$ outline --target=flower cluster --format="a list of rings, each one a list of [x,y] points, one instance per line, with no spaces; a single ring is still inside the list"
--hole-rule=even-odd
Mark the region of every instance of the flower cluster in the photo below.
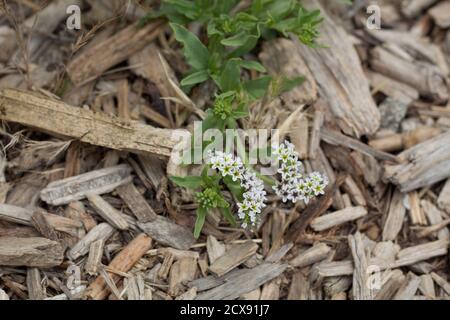
[[[258,219],[258,215],[265,206],[266,194],[263,181],[257,177],[255,173],[246,168],[239,157],[234,157],[232,154],[219,151],[209,152],[209,163],[212,169],[218,170],[223,177],[229,176],[233,182],[239,182],[240,186],[245,190],[242,195],[243,199],[242,202],[237,203],[238,209],[238,216],[242,221],[241,227],[245,228],[250,224],[255,225]]]
[[[302,200],[307,204],[313,197],[324,194],[324,190],[328,183],[327,177],[322,175],[318,172],[314,172],[306,176],[303,175],[304,169],[302,163],[298,160],[298,155],[294,148],[294,145],[287,141],[278,146],[273,148],[273,155],[276,156],[281,163],[281,165],[278,171],[281,175],[281,183],[280,183],[273,187],[277,195],[281,197],[283,202],[289,201],[296,202]]]

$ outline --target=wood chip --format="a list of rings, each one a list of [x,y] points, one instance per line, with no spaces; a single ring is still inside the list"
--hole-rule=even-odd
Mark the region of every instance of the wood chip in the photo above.
[[[129,227],[129,225],[121,212],[120,212],[114,208],[100,196],[92,194],[87,196],[90,204],[101,217],[113,226],[120,230],[127,230]]]
[[[404,195],[400,191],[396,190],[393,195],[391,201],[388,214],[383,229],[383,233],[382,235],[383,241],[395,240],[402,227],[404,218],[405,217],[406,209],[403,204]]]
[[[96,226],[89,231],[80,241],[71,248],[69,255],[72,259],[76,259],[81,256],[85,255],[89,252],[91,244],[98,240],[102,239],[105,241],[110,237],[111,237],[115,230],[112,226],[107,223],[101,223]]]
[[[155,128],[135,121],[124,122],[120,118],[89,110],[73,107],[61,102],[42,97],[33,93],[28,93],[12,89],[5,89],[0,91],[0,119],[18,123],[36,128],[55,135],[73,138],[91,144],[106,147],[117,150],[124,150],[139,153],[148,153],[160,156],[169,157],[173,148],[179,141],[185,131],[180,129],[179,131]]]
[[[364,216],[368,213],[366,208],[360,206],[358,207],[351,207],[340,210],[327,214],[321,216],[317,218],[312,221],[311,226],[315,231],[321,231],[332,228],[332,227],[340,225],[344,223],[358,219]]]
[[[46,202],[52,205],[56,205],[67,204],[74,201],[83,199],[91,194],[102,194],[110,192],[120,185],[128,183],[131,179],[130,173],[131,169],[128,165],[120,165],[118,166],[96,170],[77,176],[68,178],[50,183],[46,188],[41,191],[41,199]]]
[[[182,250],[186,250],[190,248],[196,241],[191,231],[181,226],[174,223],[170,220],[166,218],[161,216],[157,216],[155,220],[145,223],[138,223],[139,228],[146,233],[156,241],[162,244],[166,245]]]
[[[152,242],[151,238],[144,234],[140,234],[118,253],[111,262],[108,267],[113,270],[121,272],[128,272],[145,253],[151,248]],[[98,276],[95,281],[91,283],[87,289],[88,293],[88,297],[94,300],[102,300],[106,298],[110,291],[103,276]],[[113,282],[116,283],[122,278],[116,273],[108,273]]]
[[[106,239],[102,238],[100,239],[95,241],[90,244],[89,253],[87,261],[85,265],[85,271],[90,275],[97,275],[99,271],[99,269],[101,265],[101,259],[102,259],[105,240]]]
[[[145,199],[139,192],[132,182],[121,186],[119,186],[116,190],[118,194],[121,198],[127,205],[138,220],[138,221],[143,223],[151,221],[156,219],[156,214],[152,208]]]
[[[362,240],[361,233],[357,232],[354,236],[350,235],[348,239],[353,258],[354,271],[353,274],[353,298],[356,300],[373,300],[373,293],[372,289],[368,285],[368,275],[369,277],[368,268],[368,261],[365,250],[365,247]]]
[[[326,258],[331,250],[329,246],[323,243],[319,243],[306,250],[300,253],[295,257],[289,261],[289,264],[294,267],[299,267],[301,268],[313,264],[322,260]]]
[[[26,280],[29,298],[31,300],[41,300],[45,298],[46,298],[43,288],[41,275],[39,269],[35,268],[28,268],[27,271],[27,278]]]
[[[45,268],[49,268],[57,266],[61,264],[63,260],[63,248],[58,242],[43,238],[27,238],[5,237],[0,237],[0,265],[7,266],[21,266]]]
[[[238,244],[234,245],[230,248],[221,256],[215,260],[215,262],[210,265],[209,270],[218,276],[221,276],[225,274],[238,266],[244,262],[249,258],[255,254],[258,248],[257,244],[251,241],[248,241],[242,244]]]

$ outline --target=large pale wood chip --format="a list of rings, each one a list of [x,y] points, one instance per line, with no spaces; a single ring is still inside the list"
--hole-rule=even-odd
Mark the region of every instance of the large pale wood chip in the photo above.
[[[402,192],[407,192],[422,187],[431,185],[434,183],[450,177],[450,144],[447,142],[450,141],[450,130],[404,151],[397,156],[399,164],[386,164],[384,177],[394,184],[400,186]]]
[[[41,300],[45,298],[46,298],[42,284],[42,280],[40,272],[38,268],[28,268],[27,271],[27,276],[26,280],[29,298],[31,300]]]
[[[128,183],[131,179],[130,173],[132,169],[127,165],[116,166],[92,171],[76,176],[52,182],[46,188],[41,191],[41,199],[51,205],[56,205],[67,204],[74,201],[83,199],[89,195],[98,195],[111,192],[120,185]]]
[[[180,129],[174,130],[157,128],[135,121],[124,122],[121,118],[103,113],[70,106],[62,102],[43,97],[35,93],[21,91],[13,89],[0,90],[0,119],[7,121],[15,122],[41,130],[54,135],[77,139],[83,142],[116,150],[130,151],[135,153],[150,154],[162,157],[169,157],[173,148],[188,131]]]
[[[373,292],[368,283],[368,278],[369,274],[368,269],[369,262],[365,251],[365,247],[362,240],[361,233],[357,232],[354,236],[349,235],[348,239],[353,258],[353,264],[354,268],[353,277],[353,296],[355,300],[373,300]]]
[[[294,267],[304,267],[313,264],[322,260],[326,258],[331,250],[329,246],[323,243],[319,243],[300,253],[295,257],[289,261],[289,264]]]
[[[402,285],[394,297],[394,300],[411,300],[415,295],[419,287],[421,280],[418,276],[410,272],[410,273],[407,274],[405,283]]]
[[[403,200],[404,196],[399,190],[396,190],[393,195],[391,201],[387,218],[384,225],[383,229],[383,233],[382,235],[383,241],[395,240],[397,236],[401,230],[406,211],[406,209],[403,204]]]
[[[0,237],[0,265],[7,266],[23,266],[43,268],[49,268],[57,266],[61,264],[63,260],[63,249],[60,243],[44,238],[38,238],[34,237],[30,238],[4,237]]]
[[[182,292],[184,287],[184,283],[188,282],[193,280],[195,276],[197,268],[197,260],[190,258],[182,258],[174,263],[171,268],[169,278],[169,294],[173,296],[178,296]]]
[[[191,231],[186,228],[176,224],[169,219],[161,216],[157,216],[155,220],[145,223],[138,223],[139,228],[146,233],[156,241],[164,245],[168,245],[177,249],[186,250],[190,248],[196,241]]]
[[[196,300],[231,300],[236,299],[241,295],[252,291],[269,281],[279,276],[286,269],[288,265],[279,263],[264,263],[254,268],[250,269],[238,270],[241,272],[236,272],[234,276],[230,276],[225,283],[203,293],[199,294],[196,298]]]
[[[22,208],[17,206],[6,204],[0,204],[0,220],[16,223],[28,226],[32,226],[31,219],[32,214],[33,216],[33,211],[32,209]]]
[[[358,219],[364,216],[368,213],[366,208],[359,206],[357,207],[350,207],[330,213],[329,214],[325,214],[315,219],[311,223],[311,227],[316,231],[322,231],[344,223]]]
[[[243,244],[235,244],[229,249],[220,257],[216,259],[214,263],[210,266],[209,270],[215,274],[219,276],[223,275],[228,272],[235,268],[244,262],[249,258],[255,254],[258,248],[257,244],[251,241],[248,241]]]

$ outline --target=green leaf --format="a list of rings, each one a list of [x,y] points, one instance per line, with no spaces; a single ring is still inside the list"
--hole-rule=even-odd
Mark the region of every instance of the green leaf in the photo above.
[[[220,208],[220,210],[222,214],[226,219],[233,227],[237,225],[235,218],[231,211],[229,207],[225,208]]]
[[[241,200],[244,192],[243,188],[241,187],[239,182],[237,181],[233,181],[231,177],[229,176],[227,176],[223,178],[223,181],[231,193],[239,200]]]
[[[238,91],[240,84],[240,72],[239,61],[236,59],[228,60],[220,76],[220,81],[219,85],[223,92],[230,91]]]
[[[272,79],[272,77],[268,76],[264,76],[257,79],[251,80],[244,83],[244,88],[253,99],[258,99],[262,98],[267,91],[267,90]]]
[[[287,92],[302,84],[305,80],[305,76],[299,76],[291,78],[288,78],[284,76],[282,76],[282,77],[278,79],[277,83],[274,87],[274,91],[272,94],[273,96],[277,96],[285,92]]]
[[[221,44],[225,45],[226,46],[238,47],[242,46],[247,43],[251,36],[245,31],[244,31],[237,33],[237,34],[225,39],[221,40]]]
[[[202,207],[199,207],[197,210],[197,216],[195,224],[194,232],[194,236],[197,240],[199,238],[201,231],[205,222],[206,215],[207,213],[207,209]]]
[[[185,86],[194,85],[205,81],[208,79],[209,75],[207,71],[208,70],[199,70],[189,75],[182,79],[181,83],[179,83],[183,86]]]
[[[207,69],[209,60],[209,54],[208,50],[198,38],[192,33],[184,27],[178,24],[170,23],[170,25],[174,33],[176,40],[182,43],[184,47],[183,52],[185,56],[188,63],[196,70],[203,70]]]
[[[244,68],[252,70],[255,70],[259,72],[266,72],[266,70],[263,65],[262,66],[259,62],[252,60],[242,60],[240,63],[240,65]]]
[[[202,186],[203,182],[202,178],[199,176],[192,176],[180,177],[172,176],[171,175],[170,180],[176,184],[181,187],[187,188],[194,189],[198,188]]]

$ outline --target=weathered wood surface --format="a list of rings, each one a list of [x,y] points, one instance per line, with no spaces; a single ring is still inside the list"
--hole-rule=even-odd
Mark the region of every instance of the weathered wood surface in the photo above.
[[[139,228],[146,233],[156,241],[162,244],[167,245],[173,247],[177,249],[186,250],[190,248],[195,242],[195,239],[191,231],[181,226],[176,224],[170,220],[166,218],[161,216],[157,216],[155,220],[145,223],[138,223]]]
[[[27,238],[5,237],[0,237],[0,265],[7,266],[21,266],[45,268],[49,268],[57,266],[61,264],[63,260],[63,249],[60,243],[44,238]]]
[[[355,50],[351,44],[345,31],[330,18],[325,13],[325,19],[321,27],[321,41],[331,47],[327,49],[316,49],[312,50],[304,46],[299,46],[298,51],[305,61],[317,83],[319,89],[319,93],[327,100],[330,110],[336,118],[340,127],[346,134],[358,137],[362,135],[374,133],[378,129],[380,120],[380,115],[376,106],[370,94],[369,88],[369,84],[362,71],[361,63]],[[304,4],[308,8],[321,8],[316,0],[309,0]]]
[[[83,199],[89,195],[97,195],[111,192],[117,187],[131,181],[131,175],[130,177],[131,168],[126,165],[120,165],[118,166],[96,170],[76,176],[52,182],[46,188],[41,191],[41,199],[46,202],[52,205],[57,205],[66,204]]]
[[[138,153],[147,153],[166,157],[170,156],[172,148],[179,142],[179,136],[175,135],[173,130],[156,128],[133,121],[125,122],[119,118],[102,113],[70,106],[62,102],[43,97],[36,94],[10,89],[0,90],[0,119],[7,121],[15,122],[53,134],[79,140],[83,142],[118,150],[125,150]]]

